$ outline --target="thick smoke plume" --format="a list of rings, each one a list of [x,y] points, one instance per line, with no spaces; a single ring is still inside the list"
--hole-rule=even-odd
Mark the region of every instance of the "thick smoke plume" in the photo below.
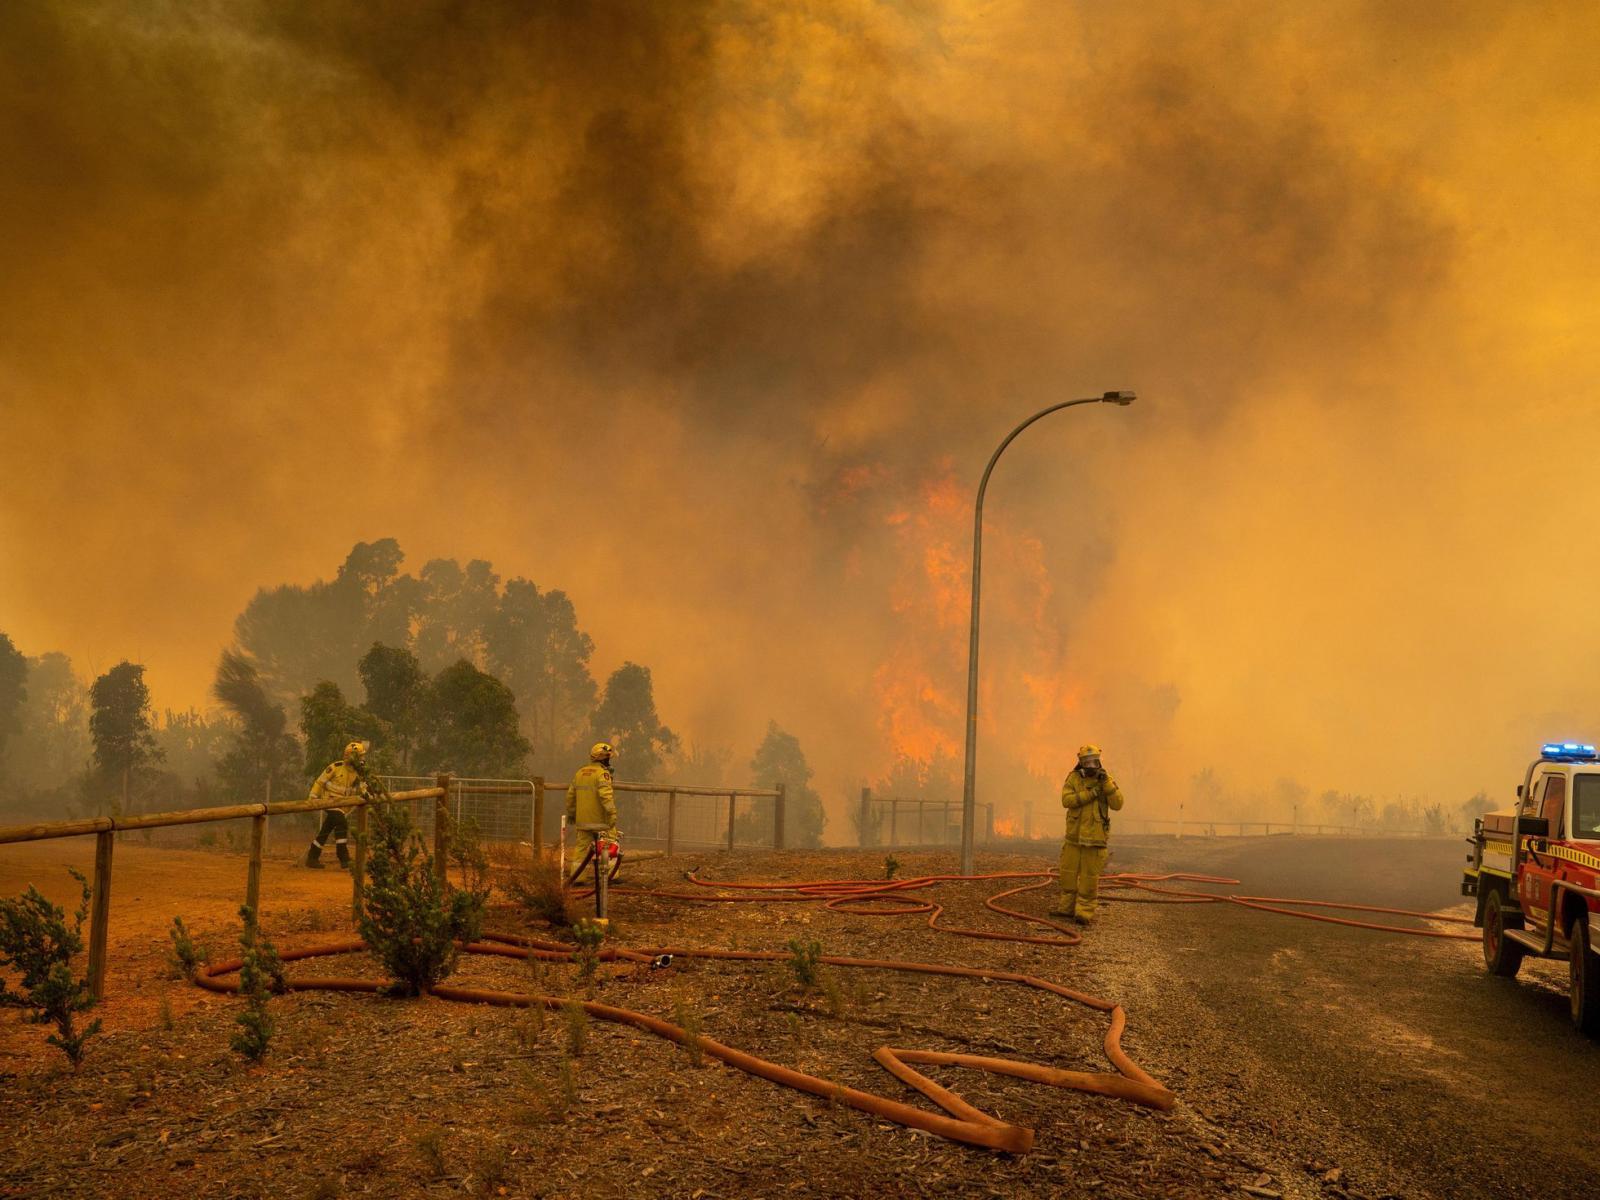
[[[628,657],[653,666],[664,718],[700,741],[752,747],[770,715],[801,736],[831,804],[904,754],[933,759],[959,750],[971,489],[991,447],[1021,415],[1066,396],[1136,387],[1140,404],[1052,416],[1009,451],[989,495],[982,788],[1003,810],[1049,794],[1079,741],[1100,741],[1140,806],[1170,812],[1203,765],[1249,792],[1291,775],[1312,787],[1456,799],[1507,782],[1537,738],[1598,733],[1588,561],[1570,554],[1600,507],[1583,482],[1594,404],[1596,14],[1588,4],[1220,4],[601,2],[22,3],[0,10],[0,408],[9,455],[0,483],[0,625],[32,654],[59,647],[89,666],[142,657],[161,701],[200,701],[232,618],[259,585],[326,575],[355,540],[395,535],[413,556],[475,556],[570,592],[607,668]]]

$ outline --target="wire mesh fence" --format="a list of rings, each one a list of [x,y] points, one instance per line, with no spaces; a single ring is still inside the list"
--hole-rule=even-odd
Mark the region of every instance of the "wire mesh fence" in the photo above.
[[[680,849],[770,848],[782,845],[783,789],[709,788],[700,786],[614,782],[620,828],[627,845],[673,853]],[[519,780],[448,777],[445,801],[453,825],[474,831],[483,843],[553,846],[560,837],[560,824],[566,801],[565,784],[550,785],[540,777]],[[418,829],[426,838],[434,835],[436,801],[414,800],[405,802]],[[434,787],[438,777],[384,776],[381,781],[391,793]]]
[[[859,844],[864,847],[957,846],[962,841],[963,804],[958,801],[939,801],[913,797],[875,796],[870,788],[863,788],[855,820]],[[975,804],[976,840],[986,843],[994,840],[994,804]]]

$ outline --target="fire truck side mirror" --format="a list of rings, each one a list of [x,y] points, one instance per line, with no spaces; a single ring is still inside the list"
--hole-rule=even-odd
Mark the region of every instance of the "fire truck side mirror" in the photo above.
[[[1519,799],[1522,797],[1524,789],[1523,785],[1517,785],[1516,794]]]

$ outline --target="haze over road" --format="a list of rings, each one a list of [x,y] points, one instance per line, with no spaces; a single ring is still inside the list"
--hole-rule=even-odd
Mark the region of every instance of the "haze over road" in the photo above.
[[[1255,1150],[1280,1178],[1315,1182],[1304,1163],[1341,1168],[1346,1186],[1361,1194],[1443,1199],[1593,1196],[1600,1173],[1600,1152],[1586,1100],[1569,1107],[1562,1098],[1589,1097],[1600,1065],[1600,1047],[1571,1028],[1567,1013],[1565,964],[1527,962],[1516,981],[1495,980],[1484,971],[1479,944],[1378,934],[1227,906],[1112,904],[1110,920],[1094,934],[1097,980],[1129,1010],[1136,1057],[1179,1092],[1189,1109],[1235,1143]],[[1186,870],[1239,877],[1241,893],[1327,899],[1439,911],[1457,906],[1464,843],[1456,839],[1280,839],[1123,840],[1110,870]]]

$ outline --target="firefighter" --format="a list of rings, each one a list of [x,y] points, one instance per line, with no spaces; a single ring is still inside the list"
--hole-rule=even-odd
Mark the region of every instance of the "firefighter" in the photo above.
[[[378,790],[366,774],[364,762],[369,743],[351,740],[345,747],[343,758],[328,765],[313,783],[310,794],[312,799],[337,799],[356,796],[371,798]],[[347,869],[351,863],[348,845],[348,821],[346,809],[330,808],[324,812],[323,821],[307,853],[305,864],[308,868],[324,869],[319,857],[329,837],[333,836],[340,866]]]
[[[611,764],[616,751],[609,742],[598,742],[590,750],[590,762],[579,769],[566,793],[566,818],[569,826],[604,825],[607,830],[602,834],[576,828],[576,848],[580,872],[594,850],[595,842],[600,836],[616,846],[618,815],[613,791]]]
[[[1098,882],[1106,861],[1110,811],[1122,809],[1124,801],[1118,786],[1102,766],[1099,746],[1086,745],[1079,748],[1077,767],[1066,778],[1062,786],[1061,801],[1066,813],[1066,831],[1059,863],[1059,902],[1051,914],[1070,917],[1087,926],[1095,919]]]

